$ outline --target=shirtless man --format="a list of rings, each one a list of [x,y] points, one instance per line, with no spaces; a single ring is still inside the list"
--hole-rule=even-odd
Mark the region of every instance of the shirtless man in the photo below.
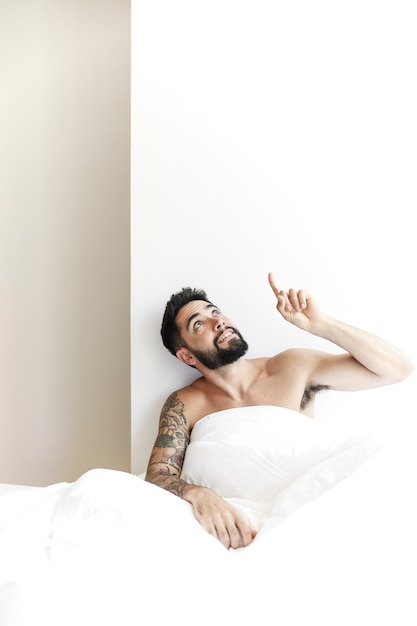
[[[380,338],[325,315],[319,308],[313,297],[304,290],[283,290],[278,287],[272,274],[268,274],[269,283],[277,299],[277,310],[285,320],[310,333],[332,342],[345,352],[333,354],[311,349],[288,349],[272,357],[244,359],[248,346],[233,322],[222,313],[219,308],[209,301],[204,291],[187,288],[172,296],[165,310],[161,331],[164,345],[181,361],[197,369],[202,375],[191,384],[172,393],[162,408],[158,433],[150,458],[145,479],[173,493],[191,503],[196,518],[208,532],[219,539],[226,548],[235,548],[249,545],[256,534],[245,517],[211,489],[188,483],[181,479],[181,472],[191,432],[196,422],[206,415],[226,409],[245,406],[268,405],[288,408],[313,417],[314,395],[322,389],[349,391],[369,389],[402,381],[413,371],[413,365],[408,357],[397,348]]]

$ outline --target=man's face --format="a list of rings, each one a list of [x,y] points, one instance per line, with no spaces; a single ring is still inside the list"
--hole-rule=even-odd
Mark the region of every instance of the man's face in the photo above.
[[[186,347],[201,364],[210,369],[214,370],[236,361],[246,353],[248,345],[238,330],[234,327],[233,322],[222,314],[218,307],[205,301],[196,300],[188,303],[178,312],[176,320]]]

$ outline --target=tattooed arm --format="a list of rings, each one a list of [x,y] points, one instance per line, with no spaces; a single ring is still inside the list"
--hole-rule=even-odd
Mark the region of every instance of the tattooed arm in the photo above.
[[[175,392],[168,397],[162,409],[159,424],[159,431],[150,458],[145,479],[171,492],[180,497],[184,498],[184,491],[189,484],[180,479],[185,453],[189,443],[190,431],[184,413],[184,405]]]
[[[190,429],[186,417],[185,404],[180,398],[178,393],[174,393],[169,396],[161,412],[158,434],[150,457],[145,480],[165,489],[189,502],[193,507],[195,517],[201,523],[205,530],[219,539],[226,548],[236,548],[247,545],[254,539],[255,533],[246,520],[240,513],[212,490],[201,486],[188,483],[180,478],[186,450],[190,439]]]

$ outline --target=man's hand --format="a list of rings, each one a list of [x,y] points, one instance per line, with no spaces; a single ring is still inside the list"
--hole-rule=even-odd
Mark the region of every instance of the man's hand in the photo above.
[[[278,286],[272,273],[268,273],[268,277],[269,283],[277,299],[277,303],[276,308],[285,320],[290,322],[303,330],[311,331],[311,325],[321,320],[323,316],[319,308],[310,294],[306,291],[302,289],[299,290],[291,289],[287,291],[283,290]]]
[[[192,504],[195,516],[205,530],[215,537],[218,538],[227,549],[234,548],[244,547],[250,544],[256,536],[255,530],[251,527],[246,519],[240,512],[209,488],[194,485],[187,489],[184,499]]]

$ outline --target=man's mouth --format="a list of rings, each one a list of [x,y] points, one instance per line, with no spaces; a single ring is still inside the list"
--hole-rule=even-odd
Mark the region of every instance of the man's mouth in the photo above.
[[[233,330],[234,329],[228,329],[224,331],[217,340],[216,343],[219,344],[223,343],[228,337],[235,334]]]

